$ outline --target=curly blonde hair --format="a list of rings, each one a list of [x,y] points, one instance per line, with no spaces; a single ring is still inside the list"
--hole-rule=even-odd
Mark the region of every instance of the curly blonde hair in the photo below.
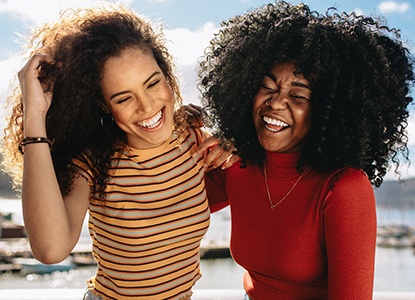
[[[174,74],[174,64],[166,46],[166,41],[161,31],[161,26],[155,26],[129,9],[114,5],[89,8],[71,9],[62,12],[58,21],[45,24],[29,33],[24,51],[28,58],[38,52],[47,55],[62,63],[61,67],[42,64],[39,79],[44,82],[54,82],[52,103],[47,114],[46,123],[48,137],[54,141],[52,154],[55,170],[62,193],[69,193],[76,171],[70,165],[73,158],[78,156],[87,148],[94,154],[96,180],[93,192],[101,192],[105,190],[108,169],[111,156],[125,146],[125,134],[113,123],[103,127],[101,121],[105,114],[102,108],[103,101],[100,84],[103,66],[107,59],[117,55],[126,48],[136,47],[152,54],[164,73],[175,98],[175,129],[180,135],[188,125],[182,103],[178,80]],[[23,158],[18,151],[18,146],[23,137],[24,132],[22,95],[18,85],[6,101],[11,108],[8,124],[4,131],[4,141],[1,146],[3,157],[2,168],[12,177],[15,188],[21,185]]]

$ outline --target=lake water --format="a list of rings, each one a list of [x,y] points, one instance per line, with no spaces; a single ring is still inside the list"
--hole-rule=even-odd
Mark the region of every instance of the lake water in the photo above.
[[[415,256],[414,249],[410,248],[395,249],[378,247],[376,256],[375,279],[375,291],[415,292]],[[31,274],[24,276],[17,274],[0,274],[0,289],[13,289],[60,288],[84,288],[87,279],[95,273],[95,266],[77,268],[67,272],[57,272],[45,275],[37,275]],[[197,283],[195,288],[206,289],[242,289],[242,279],[243,269],[228,258],[219,259],[203,259],[201,263],[202,277]],[[203,242],[227,242],[230,230],[229,213],[226,209],[218,213],[212,215],[211,226]],[[378,208],[378,225],[394,224],[415,226],[415,211],[383,210]],[[12,212],[17,220],[21,219],[20,200],[6,200],[0,199],[0,212]],[[83,236],[88,235],[84,229]]]

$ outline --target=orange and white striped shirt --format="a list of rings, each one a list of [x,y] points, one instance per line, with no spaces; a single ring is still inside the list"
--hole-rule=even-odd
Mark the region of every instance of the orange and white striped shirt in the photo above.
[[[192,158],[192,154],[206,135],[199,129],[188,129],[184,142],[180,143],[174,139],[170,139],[156,149],[140,150],[127,148],[120,158],[114,156],[106,189],[107,199],[103,201],[96,195],[90,199],[89,212],[89,229],[93,244],[93,253],[98,263],[98,273],[89,282],[90,290],[104,299],[180,299],[192,296],[191,288],[200,277],[200,259],[199,252],[200,242],[209,227],[210,213],[205,188],[203,162],[203,156]],[[87,166],[79,160],[73,162],[81,169],[81,173],[92,184],[92,166]]]

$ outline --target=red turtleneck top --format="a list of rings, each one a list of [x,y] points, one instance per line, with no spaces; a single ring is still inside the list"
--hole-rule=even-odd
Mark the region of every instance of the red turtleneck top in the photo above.
[[[230,204],[232,225],[231,236],[231,252],[234,260],[246,270],[243,280],[245,290],[251,299],[340,299],[372,299],[376,237],[376,207],[373,189],[364,171],[348,168],[332,173],[320,173],[314,170],[306,170],[302,178],[287,197],[272,210],[266,188],[263,169],[255,166],[240,167],[237,163],[225,172],[212,172],[208,177],[208,195],[212,213]],[[266,161],[267,175],[271,199],[274,204],[284,197],[300,176],[295,169],[300,154],[267,153]]]

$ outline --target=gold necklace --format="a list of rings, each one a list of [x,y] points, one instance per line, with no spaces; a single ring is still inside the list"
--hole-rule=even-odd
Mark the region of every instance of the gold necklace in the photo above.
[[[273,209],[286,199],[298,183],[301,179],[308,169],[308,168],[304,170],[296,181],[293,185],[289,190],[285,196],[275,204],[273,204],[269,188],[268,183],[267,176],[266,167],[264,164],[264,171],[265,183],[269,201],[270,203],[270,208]]]

